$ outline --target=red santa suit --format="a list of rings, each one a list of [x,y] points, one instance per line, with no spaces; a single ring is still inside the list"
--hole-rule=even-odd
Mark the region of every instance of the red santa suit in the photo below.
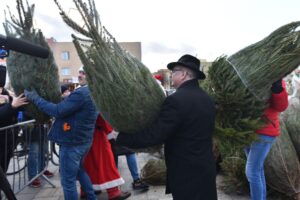
[[[103,190],[112,188],[116,187],[125,183],[122,177],[121,177],[115,164],[113,153],[111,149],[111,145],[109,141],[108,142],[109,133],[111,133],[113,129],[102,117],[103,116],[99,115],[98,116],[94,133],[93,142],[91,148],[86,156],[84,161],[84,165],[85,169],[89,176],[93,185],[94,190],[98,191],[99,190]]]

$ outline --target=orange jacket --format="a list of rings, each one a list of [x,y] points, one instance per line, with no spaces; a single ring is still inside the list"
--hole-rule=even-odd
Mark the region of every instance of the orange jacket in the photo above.
[[[269,102],[269,107],[264,111],[263,118],[266,122],[265,126],[262,128],[257,130],[256,133],[271,136],[279,136],[280,134],[280,126],[279,113],[284,111],[288,106],[288,95],[286,90],[284,80],[283,83],[283,91],[278,94],[272,93]]]

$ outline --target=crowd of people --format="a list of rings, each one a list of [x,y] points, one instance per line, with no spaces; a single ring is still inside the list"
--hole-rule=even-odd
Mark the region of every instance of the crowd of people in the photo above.
[[[167,172],[166,193],[171,193],[174,200],[199,200],[203,199],[212,200],[217,200],[216,177],[216,166],[212,150],[212,137],[214,129],[216,112],[214,100],[198,85],[198,80],[203,80],[206,76],[200,69],[200,60],[190,55],[183,55],[178,61],[169,63],[166,67],[172,71],[171,76],[173,86],[177,91],[171,95],[167,96],[157,117],[151,125],[133,134],[115,131],[96,108],[89,90],[84,69],[80,67],[78,76],[79,86],[72,92],[65,86],[61,86],[62,102],[55,104],[45,100],[34,90],[26,90],[19,97],[13,97],[6,93],[5,89],[1,87],[0,96],[0,116],[1,122],[0,127],[15,123],[19,108],[30,102],[34,104],[42,111],[55,119],[48,135],[49,140],[59,145],[59,158],[60,162],[59,171],[65,200],[73,200],[81,197],[91,200],[97,199],[96,195],[106,189],[109,200],[121,200],[130,197],[130,192],[122,191],[119,187],[125,183],[118,170],[118,156],[125,155],[132,178],[132,188],[146,192],[150,186],[141,180],[137,163],[136,155],[130,148],[143,148],[160,144],[164,144],[164,149]],[[264,161],[276,137],[280,134],[279,113],[286,109],[288,103],[284,80],[279,80],[272,84],[270,106],[266,110],[263,116],[266,120],[266,126],[256,131],[260,139],[244,149],[247,156],[246,175],[249,182],[251,199],[256,200],[266,200],[266,186],[263,167]],[[42,158],[44,154],[42,149],[33,140],[30,152],[28,173],[31,179],[44,167]],[[1,168],[6,172],[13,148],[7,148],[7,156],[3,159],[3,150],[0,150]],[[76,186],[77,179],[80,183],[81,190],[79,195]],[[39,169],[32,169],[34,160],[40,160],[35,167]],[[39,179],[32,186],[40,186]],[[46,171],[49,177],[54,175],[50,172]],[[6,148],[1,143],[0,148]]]

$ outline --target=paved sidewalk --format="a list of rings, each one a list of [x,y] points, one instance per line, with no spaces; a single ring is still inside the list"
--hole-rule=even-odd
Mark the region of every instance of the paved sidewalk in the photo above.
[[[60,184],[58,168],[57,166],[50,165],[49,170],[55,173],[55,176],[51,178],[52,183],[57,186],[54,189],[51,185],[44,181],[42,187],[38,188],[34,188],[28,187],[26,188],[17,195],[17,200],[63,200],[63,194],[62,189]],[[139,193],[135,191],[133,191],[131,186],[132,180],[126,161],[125,156],[121,156],[119,159],[119,170],[121,174],[125,181],[125,184],[120,187],[124,191],[130,191],[132,195],[128,200],[172,200],[171,195],[165,195],[165,186],[151,186],[149,190],[143,193]],[[218,200],[249,200],[249,197],[245,196],[230,196],[218,189]],[[148,154],[139,153],[138,158],[139,168],[141,169],[146,162],[149,158]],[[107,196],[106,191],[97,196],[99,200],[107,200]],[[220,181],[221,177],[218,175],[218,182]],[[79,189],[79,183],[78,186]]]

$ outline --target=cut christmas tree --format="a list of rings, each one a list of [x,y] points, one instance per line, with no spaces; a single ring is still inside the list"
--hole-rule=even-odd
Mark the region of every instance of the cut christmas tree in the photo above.
[[[243,84],[241,80],[232,67],[227,61],[227,57],[223,56],[216,60],[209,69],[208,73],[208,77],[203,86],[216,102],[217,111],[214,136],[216,142],[220,152],[222,160],[221,165],[222,170],[225,174],[224,183],[224,189],[229,192],[237,191],[245,191],[248,187],[248,183],[244,173],[245,161],[244,148],[258,138],[254,132],[264,124],[260,117],[268,104],[265,102],[259,101]]]
[[[223,162],[221,164],[223,169],[227,175],[227,186],[239,190],[248,186],[244,173],[245,159],[243,148],[257,139],[255,130],[261,127],[265,122],[261,117],[264,111],[268,106],[268,99],[271,93],[271,87],[272,83],[282,78],[287,74],[294,70],[300,63],[300,31],[298,29],[300,22],[293,22],[279,28],[264,39],[243,49],[229,57],[223,56],[217,59],[209,69],[207,81],[203,84],[209,94],[213,96],[217,106],[217,113],[215,135],[221,154]]]
[[[294,146],[298,156],[298,159],[300,159],[300,111],[300,92],[298,88],[294,88],[294,92],[292,96],[290,96],[289,101],[289,105],[288,107],[281,115],[282,120],[286,125],[287,130],[289,134],[291,140]],[[300,86],[300,82],[296,84],[299,84],[298,87]]]
[[[273,189],[289,196],[293,197],[297,197],[300,192],[300,163],[295,149],[292,143],[286,127],[284,122],[281,120],[281,135],[277,138],[275,143],[272,147],[265,162],[265,172],[267,184]]]
[[[163,92],[146,66],[119,46],[113,37],[101,24],[98,13],[95,7],[94,1],[88,1],[88,3],[78,0],[73,1],[84,23],[83,27],[78,24],[66,14],[58,2],[55,0],[61,15],[66,24],[79,33],[88,39],[82,39],[77,36],[72,35],[75,46],[83,64],[87,75],[88,84],[96,104],[104,118],[117,130],[129,133],[137,131],[149,125],[156,117],[165,97]]]
[[[166,169],[165,160],[163,159],[149,159],[147,163],[145,164],[141,170],[141,178],[148,183],[152,185],[165,185],[166,183]]]
[[[292,72],[295,68],[299,66],[300,62],[300,21],[297,21],[284,25],[273,32],[267,37],[262,40],[243,49],[229,57],[227,60],[235,70],[245,85],[255,96],[264,101],[267,101],[270,97],[270,88],[272,83]]]
[[[11,51],[7,62],[8,74],[13,88],[16,95],[23,93],[24,89],[30,90],[35,89],[41,97],[52,102],[56,103],[60,101],[60,91],[58,74],[58,70],[51,52],[47,59],[43,59]],[[3,24],[7,35],[20,38],[34,44],[50,49],[41,31],[34,28],[33,26],[34,4],[30,6],[25,7],[22,0],[17,0],[17,7],[18,17],[14,16],[9,9],[10,16],[10,20],[7,19]],[[25,107],[29,115],[41,123],[46,122],[50,118],[39,110],[32,104]]]

